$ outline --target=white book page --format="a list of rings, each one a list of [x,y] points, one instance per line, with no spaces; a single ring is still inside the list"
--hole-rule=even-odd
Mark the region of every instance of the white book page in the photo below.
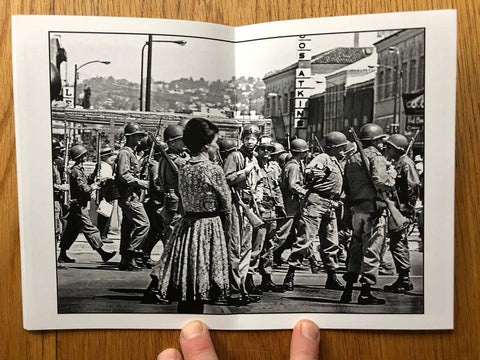
[[[29,330],[87,328],[179,328],[193,318],[202,320],[212,329],[273,329],[292,328],[300,318],[312,318],[321,328],[350,329],[453,329],[454,165],[456,30],[456,12],[449,10],[285,21],[252,25],[235,28],[213,24],[172,20],[47,16],[14,16],[12,22],[15,114],[20,225],[24,327]],[[124,78],[133,83],[139,83],[141,49],[151,33],[154,40],[186,40],[186,46],[164,43],[153,44],[153,80],[169,82],[182,77],[212,81],[251,76],[262,79],[269,72],[282,69],[297,62],[298,35],[309,35],[312,41],[323,42],[316,50],[320,52],[340,46],[349,46],[342,34],[367,33],[389,30],[425,28],[425,31],[425,188],[425,242],[425,252],[423,256],[423,312],[408,313],[392,311],[379,313],[354,307],[350,314],[342,310],[324,312],[320,303],[317,310],[302,311],[302,307],[289,307],[279,311],[277,304],[252,313],[225,306],[226,311],[199,315],[175,314],[174,310],[163,311],[160,304],[155,310],[143,311],[140,303],[131,311],[80,311],[72,305],[72,311],[66,311],[58,297],[59,277],[74,269],[57,270],[54,221],[51,145],[52,137],[49,61],[49,44],[52,34],[60,34],[71,60],[63,71],[72,81],[74,64],[82,64],[92,60],[111,60],[109,65],[95,64],[79,71],[80,81],[97,76]],[[134,286],[140,288],[148,286],[150,271],[143,271],[145,279]]]

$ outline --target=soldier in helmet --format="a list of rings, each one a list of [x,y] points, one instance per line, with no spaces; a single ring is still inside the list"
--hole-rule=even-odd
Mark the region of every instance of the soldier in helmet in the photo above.
[[[260,300],[260,298],[253,295],[261,295],[261,290],[254,285],[252,273],[248,272],[252,249],[252,242],[259,244],[264,240],[258,237],[263,233],[254,232],[253,227],[243,213],[242,203],[255,209],[255,200],[252,191],[256,184],[258,179],[259,167],[254,151],[257,145],[260,134],[260,129],[255,125],[249,125],[244,128],[241,136],[243,144],[239,150],[231,152],[225,159],[224,168],[228,184],[231,186],[234,194],[233,199],[233,203],[231,227],[231,234],[229,242],[230,272],[230,286],[231,296],[229,300],[231,304],[240,305],[245,305],[251,302]]]
[[[155,179],[160,191],[164,194],[164,203],[161,215],[167,227],[165,237],[169,236],[176,222],[180,219],[182,208],[178,186],[178,171],[186,164],[190,157],[185,151],[185,146],[183,140],[183,128],[179,125],[170,125],[164,130],[163,139],[169,148],[165,151],[177,169],[173,169],[169,162],[162,155],[159,159],[158,170],[158,175]]]
[[[109,261],[117,252],[107,252],[102,248],[103,244],[99,230],[92,224],[87,206],[91,198],[91,193],[100,187],[94,182],[96,173],[95,170],[89,177],[84,173],[83,164],[87,155],[87,150],[81,145],[74,145],[70,151],[70,157],[75,163],[72,168],[70,174],[70,209],[67,220],[67,224],[60,241],[60,253],[58,259],[58,263],[74,263],[75,259],[68,257],[67,252],[78,236],[81,231],[92,248],[98,252],[104,262]]]
[[[139,145],[145,134],[144,130],[138,124],[132,123],[128,123],[124,129],[124,134],[126,138],[126,142],[123,148],[119,152],[117,158],[116,175],[116,179],[120,193],[120,197],[118,203],[122,210],[123,215],[121,227],[121,234],[120,253],[122,257],[119,267],[120,270],[132,271],[140,269],[134,259],[141,254],[141,248],[150,228],[150,223],[143,204],[140,199],[142,189],[148,189],[149,185],[148,181],[140,179],[140,164],[134,149]]]
[[[398,197],[400,211],[408,218],[414,219],[415,209],[420,181],[414,162],[406,152],[408,148],[408,141],[406,137],[400,134],[395,134],[390,137],[386,143],[386,150],[385,155],[387,159],[394,162],[397,174],[396,181],[396,189]],[[384,291],[395,292],[405,292],[413,290],[413,285],[410,280],[409,276],[410,268],[410,257],[407,236],[408,228],[397,231],[389,230],[390,240],[390,249],[398,275],[398,279],[393,284],[384,286]]]
[[[64,192],[69,190],[69,184],[64,184],[62,180],[63,178],[61,174],[63,170],[58,165],[56,161],[61,151],[65,147],[57,140],[52,138],[52,147],[53,169],[54,202],[55,226],[55,236],[56,240],[60,240],[63,229],[62,214],[62,203],[64,199]]]
[[[279,173],[273,162],[270,161],[270,154],[276,149],[270,137],[265,136],[260,138],[257,148],[257,159],[259,166],[258,180],[255,185],[254,194],[257,200],[258,209],[260,217],[265,220],[265,225],[254,232],[254,238],[263,239],[263,242],[254,242],[253,245],[249,273],[253,274],[258,271],[263,278],[259,288],[264,292],[270,291],[277,292],[284,292],[283,286],[279,286],[273,283],[271,275],[273,270],[273,252],[275,244],[275,237],[277,221],[272,219],[279,217],[286,217],[282,194],[279,185]]]
[[[292,157],[285,165],[282,172],[282,178],[280,186],[282,191],[285,208],[287,216],[292,216],[277,230],[277,245],[282,249],[288,238],[292,239],[291,234],[297,230],[300,211],[300,204],[307,191],[304,182],[304,168],[303,161],[306,157],[308,153],[308,145],[306,141],[298,138],[291,142],[291,149]],[[285,290],[293,290],[293,282],[295,266],[290,266],[283,284]]]
[[[347,304],[352,301],[353,284],[357,281],[359,276],[362,287],[357,302],[364,305],[384,304],[386,300],[377,298],[371,293],[371,286],[376,284],[380,262],[380,255],[385,235],[386,220],[385,215],[385,203],[379,201],[379,194],[393,191],[395,184],[394,174],[388,171],[386,159],[381,153],[386,136],[380,126],[371,123],[363,126],[360,130],[359,137],[364,149],[367,165],[370,170],[370,175],[364,167],[359,151],[346,161],[344,185],[348,203],[351,207],[353,232],[350,249],[350,257],[347,272],[344,276],[346,285],[340,301]]]
[[[316,156],[307,166],[305,172],[305,182],[308,190],[306,194],[300,210],[301,215],[298,227],[297,237],[288,261],[290,266],[289,274],[293,274],[295,268],[301,265],[305,255],[309,253],[311,247],[318,236],[320,243],[319,247],[321,258],[328,275],[325,285],[325,289],[338,290],[344,290],[343,286],[336,277],[336,270],[338,266],[338,234],[336,213],[343,187],[343,168],[339,162],[347,144],[347,138],[343,133],[334,131],[325,135],[325,152]],[[287,285],[293,287],[293,275],[291,275],[291,280]]]
[[[292,157],[291,153],[287,152],[283,152],[285,153],[281,153],[278,157],[278,163],[281,169],[283,169],[285,165]]]

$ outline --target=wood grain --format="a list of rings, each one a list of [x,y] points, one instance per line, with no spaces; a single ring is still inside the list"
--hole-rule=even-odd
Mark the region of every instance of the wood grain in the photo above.
[[[300,18],[433,9],[458,8],[458,57],[456,151],[455,326],[455,331],[406,332],[392,331],[321,331],[321,359],[480,359],[478,339],[480,332],[480,313],[477,309],[480,296],[479,212],[480,196],[477,178],[480,173],[479,140],[480,131],[475,120],[480,117],[479,85],[480,81],[479,50],[480,22],[478,0],[421,0],[361,1],[309,0],[296,2],[284,0],[246,0],[242,1],[226,0],[184,0],[147,1],[135,0],[14,0],[10,6],[3,6],[1,11],[0,80],[3,95],[0,99],[0,302],[0,359],[42,359],[46,360],[103,359],[155,359],[160,350],[168,346],[178,346],[178,331],[142,331],[120,330],[96,331],[60,331],[28,332],[23,329],[22,322],[19,239],[14,137],[10,18],[12,14],[92,15],[172,18],[211,22],[236,26],[260,22]],[[212,335],[221,359],[287,359],[290,335],[289,331],[247,332],[233,332],[215,331]]]

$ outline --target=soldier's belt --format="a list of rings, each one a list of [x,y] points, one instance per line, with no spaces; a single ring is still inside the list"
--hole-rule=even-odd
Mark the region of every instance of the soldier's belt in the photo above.
[[[313,189],[312,188],[311,192],[316,194],[323,198],[328,200],[332,200],[336,201],[340,200],[340,194],[333,194],[328,192],[320,191]]]

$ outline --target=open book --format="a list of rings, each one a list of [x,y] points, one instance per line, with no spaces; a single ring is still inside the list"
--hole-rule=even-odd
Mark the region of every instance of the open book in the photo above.
[[[79,328],[179,328],[191,318],[200,318],[212,329],[268,329],[291,328],[299,318],[310,318],[323,328],[368,329],[449,329],[453,328],[454,165],[456,58],[456,12],[448,10],[283,21],[236,27],[178,20],[55,16],[14,16],[12,23],[13,63],[24,326],[28,330]],[[195,121],[210,125],[217,135],[196,152],[193,142],[204,141],[206,135],[191,136]]]

